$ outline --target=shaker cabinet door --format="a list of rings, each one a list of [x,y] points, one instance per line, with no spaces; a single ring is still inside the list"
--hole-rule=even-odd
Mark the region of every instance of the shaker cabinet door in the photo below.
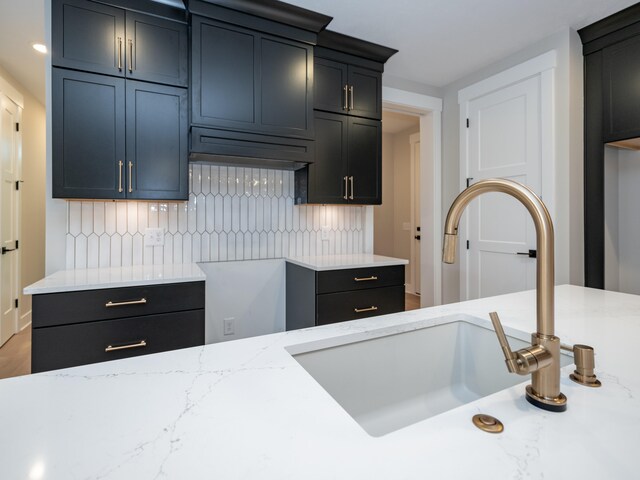
[[[126,45],[127,57],[126,74],[128,78],[185,87],[188,87],[188,42],[187,25],[180,23],[151,16],[127,11],[126,18]]]
[[[124,76],[126,60],[125,37],[125,14],[124,10],[84,0],[53,0],[52,5],[52,65],[57,66],[119,76]]]
[[[188,98],[187,89],[126,80],[127,107],[126,111],[127,123],[127,180],[126,184],[127,198],[140,199],[188,200]]]
[[[315,162],[308,165],[308,192],[307,203],[344,204],[348,203],[347,154],[347,145],[348,117],[342,115],[320,112],[316,112],[315,117],[316,147]]]
[[[338,113],[348,113],[348,85],[347,74],[348,70],[346,64],[322,58],[316,58],[314,62],[314,109]]]
[[[124,198],[125,124],[125,80],[106,76],[54,68],[52,72],[52,154],[53,198]]]
[[[348,142],[349,180],[353,179],[350,189],[350,202],[357,204],[381,204],[382,191],[381,180],[382,159],[381,154],[381,121],[353,117],[349,117]]]
[[[604,137],[604,142],[640,137],[640,35],[616,44],[603,50],[603,75]]]
[[[312,90],[313,52],[312,47],[301,43],[261,34],[260,43],[260,103],[257,109],[260,113],[260,129],[268,133],[289,136],[298,136],[312,139],[313,113]]]
[[[256,36],[254,32],[204,18],[194,17],[192,25],[192,117],[193,123],[206,126],[232,127],[246,129],[253,129],[256,122],[255,106],[256,102],[256,86],[260,80],[256,66]]]
[[[382,86],[382,73],[377,71],[350,65],[348,74],[350,91],[349,92],[349,114],[364,117],[376,119],[380,120],[382,113],[382,100],[381,96]]]

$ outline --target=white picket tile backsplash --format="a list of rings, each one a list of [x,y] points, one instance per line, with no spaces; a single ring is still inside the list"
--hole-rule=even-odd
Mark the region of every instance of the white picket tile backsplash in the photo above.
[[[289,255],[318,255],[362,253],[364,244],[364,206],[294,206],[294,173],[289,171],[191,164],[190,169],[190,193],[188,202],[96,201],[92,202],[69,201],[66,240],[66,265],[68,269],[149,264],[162,264],[278,258]],[[145,228],[164,228],[164,246],[144,247]],[[320,239],[323,225],[329,228],[329,241]]]

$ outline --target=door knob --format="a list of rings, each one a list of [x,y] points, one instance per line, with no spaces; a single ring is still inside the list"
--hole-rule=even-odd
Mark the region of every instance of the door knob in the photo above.
[[[527,252],[518,252],[515,254],[520,255],[526,255],[530,258],[537,258],[537,251],[535,250],[531,250],[531,249]]]
[[[420,240],[421,239],[421,235],[417,235],[413,237],[417,240]]]

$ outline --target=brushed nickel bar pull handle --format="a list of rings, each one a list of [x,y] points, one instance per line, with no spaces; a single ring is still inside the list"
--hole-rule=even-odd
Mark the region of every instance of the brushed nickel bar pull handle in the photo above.
[[[133,190],[132,189],[132,168],[133,164],[130,160],[128,165],[129,169],[128,184],[129,184],[128,191],[130,194]]]
[[[370,306],[372,307],[358,309],[360,308],[354,308],[354,312],[356,313],[360,313],[373,311],[377,311],[379,307],[375,306]]]
[[[125,301],[121,302],[114,302],[110,301],[105,304],[105,307],[109,308],[110,307],[124,306],[133,305],[146,304],[147,302],[146,298],[142,298],[138,300]]]
[[[351,85],[349,90],[350,92],[350,110],[354,110],[354,89],[353,85]]]
[[[354,177],[352,176],[349,177],[350,183],[350,188],[351,186],[349,198],[350,200],[354,200]]]
[[[343,88],[344,94],[344,99],[343,110],[348,110],[348,86],[346,83]]]
[[[118,162],[119,166],[119,172],[118,189],[118,193],[122,193],[123,192],[122,181],[122,173],[123,163],[121,160]]]
[[[118,43],[118,65],[117,67],[119,71],[122,71],[122,39],[121,37],[117,37]]]
[[[146,347],[147,345],[146,340],[142,340],[138,342],[131,344],[116,346],[109,345],[105,348],[105,352],[111,352],[128,349]]]
[[[132,73],[133,71],[133,42],[130,38],[128,41],[129,45],[129,59],[128,63],[129,67],[129,72]]]
[[[365,281],[374,281],[378,280],[378,277],[376,276],[372,276],[368,277],[356,277],[355,276],[354,281],[358,282]]]
[[[348,199],[348,177],[346,176],[344,177],[343,178],[345,183],[344,186],[344,194],[343,199],[346,200]]]

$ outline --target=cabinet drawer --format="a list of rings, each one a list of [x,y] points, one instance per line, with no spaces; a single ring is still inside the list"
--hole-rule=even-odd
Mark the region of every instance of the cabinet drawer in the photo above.
[[[367,289],[391,286],[403,286],[405,280],[404,265],[398,265],[398,266],[372,267],[353,269],[322,271],[318,272],[316,288],[316,293],[321,294],[354,290]]]
[[[204,309],[205,297],[205,282],[196,282],[91,290],[37,295],[33,295],[33,327],[37,328],[79,323],[118,318],[200,309]]]
[[[130,357],[188,347],[204,344],[204,309],[185,312],[154,315],[72,325],[44,328],[34,328],[32,335],[32,369],[33,373],[56,369]],[[111,346],[111,351],[105,351]]]
[[[404,285],[391,287],[374,288],[363,290],[317,295],[317,325],[321,325],[404,311]]]

